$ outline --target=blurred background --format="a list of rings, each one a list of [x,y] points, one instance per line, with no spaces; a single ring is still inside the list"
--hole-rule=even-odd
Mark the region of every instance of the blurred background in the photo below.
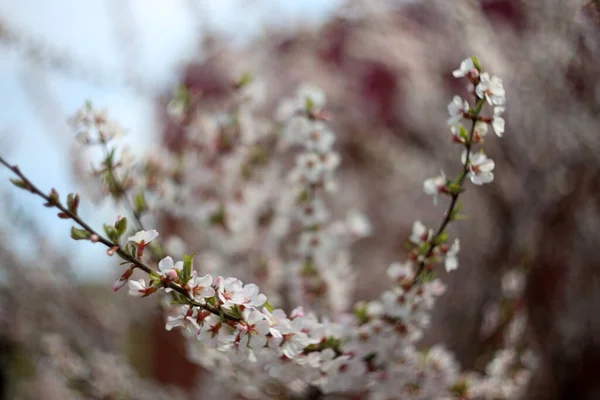
[[[454,224],[449,231],[461,239],[460,269],[443,278],[449,288],[436,312],[425,343],[445,342],[465,368],[476,368],[498,339],[480,334],[489,306],[501,301],[501,274],[517,266],[528,273],[522,304],[529,317],[526,339],[542,359],[528,390],[526,399],[600,399],[596,373],[600,368],[600,321],[596,311],[600,305],[598,238],[600,234],[600,120],[599,49],[600,9],[597,1],[519,0],[309,0],[280,2],[272,0],[92,0],[20,1],[0,0],[0,154],[19,167],[43,189],[83,193],[81,215],[95,227],[128,211],[94,191],[89,169],[99,155],[82,151],[66,121],[89,99],[127,130],[120,143],[141,159],[162,148],[176,155],[186,146],[191,119],[172,118],[166,111],[179,86],[197,95],[197,107],[215,111],[225,107],[237,80],[246,72],[265,83],[263,113],[268,114],[301,83],[312,82],[325,90],[342,160],[338,181],[343,195],[332,200],[333,213],[355,207],[370,216],[374,234],[353,246],[352,259],[357,278],[350,296],[355,300],[376,298],[386,281],[387,265],[406,256],[404,245],[416,217],[434,226],[441,218],[445,204],[434,207],[422,191],[422,181],[442,170],[453,173],[461,167],[446,128],[446,104],[466,88],[450,74],[463,59],[475,53],[489,72],[502,78],[507,92],[506,133],[502,140],[486,139],[486,150],[496,163],[496,182],[463,195],[468,221]],[[157,301],[130,302],[125,292],[112,293],[112,283],[120,274],[119,264],[96,245],[69,240],[70,223],[58,219],[35,198],[8,185],[9,171],[0,170],[0,216],[0,371],[0,399],[133,398],[197,398],[210,383],[201,369],[186,360],[183,343],[177,332],[166,332]],[[165,209],[146,220],[163,234],[186,238],[182,246],[192,252],[207,244],[197,229]]]

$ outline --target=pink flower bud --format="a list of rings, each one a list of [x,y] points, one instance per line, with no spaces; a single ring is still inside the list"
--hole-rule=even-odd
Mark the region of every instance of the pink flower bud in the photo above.
[[[131,267],[123,273],[123,274],[113,285],[113,291],[117,291],[126,284],[129,279],[133,273],[133,267]]]

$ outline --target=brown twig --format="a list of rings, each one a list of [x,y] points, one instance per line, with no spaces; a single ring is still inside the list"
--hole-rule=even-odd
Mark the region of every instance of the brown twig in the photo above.
[[[18,166],[9,164],[5,159],[0,156],[0,162],[19,177],[23,182],[27,190],[36,195],[42,198],[50,205],[57,208],[90,234],[98,237],[98,242],[103,244],[109,248],[116,248],[116,252],[122,258],[148,274],[156,273],[153,269],[135,257],[127,253],[118,243],[114,243],[97,232],[92,228],[76,214],[63,205],[58,199],[52,198],[43,192],[32,183],[21,171]],[[202,304],[194,300],[185,288],[172,282],[163,283],[167,287],[177,292],[185,298],[189,304],[206,310],[216,315],[232,321],[238,321],[238,319],[229,315],[220,312],[218,308],[208,304]]]
[[[427,264],[427,260],[432,256],[435,249],[438,245],[437,240],[443,233],[452,218],[459,196],[462,191],[462,186],[469,171],[469,165],[474,132],[476,124],[478,120],[478,116],[485,102],[485,99],[478,99],[472,117],[472,125],[469,133],[469,137],[465,145],[465,147],[467,154],[460,177],[458,180],[458,189],[452,191],[450,204],[443,220],[438,229],[431,239],[430,238],[431,245],[425,255],[423,260],[419,262],[419,266],[413,280],[412,285],[416,283],[420,275],[425,269]]]

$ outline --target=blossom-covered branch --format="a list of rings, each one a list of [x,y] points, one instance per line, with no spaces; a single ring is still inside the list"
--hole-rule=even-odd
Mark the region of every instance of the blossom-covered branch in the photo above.
[[[314,386],[324,393],[368,393],[372,399],[407,398],[471,399],[477,397],[498,398],[498,386],[510,380],[512,393],[526,382],[527,374],[511,375],[508,367],[517,354],[508,350],[498,353],[488,368],[488,377],[462,372],[450,352],[440,345],[422,350],[417,346],[430,322],[431,309],[447,288],[433,272],[434,265],[443,260],[448,272],[458,268],[459,239],[449,248],[446,228],[450,222],[459,218],[461,209],[458,199],[467,176],[475,186],[493,182],[494,163],[482,151],[474,153],[474,145],[482,143],[490,125],[499,137],[504,133],[503,113],[505,96],[502,80],[483,72],[478,60],[474,57],[464,60],[454,74],[455,78],[468,78],[474,105],[456,95],[448,107],[450,128],[454,141],[464,147],[461,157],[462,170],[456,179],[448,179],[445,175],[424,181],[424,190],[435,198],[441,194],[450,196],[449,207],[436,233],[416,220],[410,240],[412,247],[407,262],[390,264],[387,272],[395,283],[374,301],[357,303],[352,313],[344,313],[352,276],[346,252],[353,238],[367,235],[371,227],[361,218],[340,224],[327,224],[328,214],[321,191],[325,189],[334,192],[333,172],[339,164],[339,155],[331,149],[336,137],[326,124],[325,93],[305,85],[278,110],[277,126],[284,133],[275,138],[267,127],[262,131],[252,124],[252,110],[237,102],[232,113],[212,118],[209,138],[202,138],[193,159],[210,172],[199,179],[197,169],[187,178],[180,170],[177,176],[177,191],[187,181],[192,188],[186,200],[195,199],[190,193],[201,193],[211,204],[200,214],[220,240],[230,240],[231,248],[223,248],[223,252],[252,249],[256,246],[267,255],[288,247],[290,216],[295,215],[300,223],[299,242],[294,251],[281,251],[283,257],[289,257],[293,272],[290,285],[337,305],[319,308],[319,315],[314,311],[318,302],[308,301],[288,312],[274,308],[257,284],[209,273],[201,275],[193,268],[194,256],[184,255],[181,262],[169,256],[159,258],[157,271],[143,262],[144,250],[158,235],[157,231],[139,230],[129,237],[125,247],[118,244],[127,229],[126,219],[119,218],[114,225],[104,225],[107,239],[91,229],[77,216],[78,196],[69,195],[66,208],[54,190],[48,195],[36,188],[17,167],[0,160],[20,178],[12,183],[45,199],[47,206],[60,209],[59,217],[73,220],[83,229],[73,228],[72,238],[104,243],[109,249],[109,255],[116,253],[130,266],[115,284],[115,291],[128,283],[130,296],[144,297],[160,292],[172,294],[172,314],[167,317],[166,330],[180,327],[189,340],[190,358],[213,371],[238,391],[257,397],[256,391],[264,394],[276,386],[287,392],[298,392]],[[302,149],[290,174],[277,174],[281,168],[266,162],[264,137],[279,144],[299,144]],[[248,150],[262,150],[261,165],[270,165],[277,171],[264,179],[256,179],[254,192],[273,193],[244,202],[254,170],[248,170]],[[168,108],[179,117],[193,118],[188,94],[184,94]],[[117,185],[110,152],[105,164],[116,198],[123,195],[123,186]],[[149,274],[149,285],[144,279],[130,280],[135,267]],[[493,108],[490,116],[482,115],[486,103]],[[462,124],[463,119],[472,122],[469,131]],[[247,228],[251,238],[237,236]],[[269,204],[265,218],[263,203]]]
[[[97,232],[78,216],[79,196],[70,194],[67,207],[62,203],[58,192],[53,189],[48,195],[42,191],[36,186],[23,174],[18,166],[9,164],[4,158],[0,156],[0,163],[15,173],[20,179],[11,179],[11,182],[16,186],[32,193],[46,200],[45,207],[56,207],[61,212],[57,215],[62,219],[71,219],[79,225],[82,229],[72,227],[71,237],[76,240],[89,240],[92,242],[98,242],[109,248],[107,252],[110,255],[117,254],[127,262],[133,265],[125,274],[126,278],[122,280],[126,282],[133,272],[133,268],[138,268],[151,276],[157,274],[153,269],[141,261],[141,257],[144,248],[152,241],[147,239],[147,235],[143,234],[131,238],[138,241],[134,251],[127,251],[118,244],[118,231],[118,227],[105,226],[106,230],[112,233],[112,238],[107,238]],[[179,293],[188,300],[190,304],[199,306],[215,314],[219,315],[219,311],[210,305],[196,303],[194,300],[184,288],[171,282],[163,282],[164,286]],[[121,236],[126,228],[126,219],[121,219],[115,224],[123,226]],[[131,255],[135,251],[137,255]]]

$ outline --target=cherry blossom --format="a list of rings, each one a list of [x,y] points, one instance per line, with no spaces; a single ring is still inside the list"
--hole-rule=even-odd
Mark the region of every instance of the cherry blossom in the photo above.
[[[445,268],[448,273],[458,268],[458,260],[457,255],[460,250],[460,243],[458,238],[456,238],[453,244],[446,254],[445,261]]]
[[[459,96],[454,96],[453,100],[447,106],[450,117],[448,120],[448,125],[457,129],[460,122],[464,118],[464,113],[468,112],[469,108],[468,103]]]
[[[480,185],[492,182],[494,178],[493,170],[495,165],[493,160],[489,159],[484,153],[480,152],[476,153],[470,153],[468,167],[469,171],[468,176],[473,184]],[[467,160],[467,153],[465,149],[461,156],[461,162],[464,164]]]
[[[499,106],[498,106],[494,108],[494,116],[493,116],[491,125],[495,132],[498,137],[502,137],[503,134],[505,130],[505,121],[503,117],[501,116],[505,110],[505,107]]]
[[[457,78],[464,77],[466,77],[470,75],[476,77],[478,74],[478,72],[471,57],[469,57],[462,61],[458,69],[453,71],[453,76]]]
[[[196,331],[200,328],[196,320],[198,313],[198,309],[193,307],[185,306],[181,306],[181,313],[175,316],[171,316],[167,317],[167,321],[165,327],[169,331],[176,327],[180,326],[186,328],[190,326]]]
[[[129,289],[129,295],[136,297],[144,297],[148,296],[156,291],[156,287],[151,286],[147,287],[144,278],[137,281],[133,280],[128,281]]]
[[[129,242],[134,242],[138,244],[139,245],[147,245],[159,236],[159,233],[155,230],[151,230],[147,231],[143,230],[138,232],[133,236],[130,236],[128,239]]]
[[[159,261],[158,266],[162,274],[161,274],[165,279],[173,281],[178,279],[177,271],[183,269],[183,261],[179,261],[174,263],[172,257],[168,256]]]
[[[189,291],[193,298],[199,301],[208,298],[215,296],[216,292],[214,288],[211,286],[213,283],[213,278],[209,273],[201,277],[199,276],[194,277],[189,283]]]
[[[419,245],[429,240],[433,233],[431,229],[428,230],[424,224],[418,220],[414,222],[411,235],[409,239],[414,245]]]
[[[441,193],[448,193],[447,184],[447,180],[445,175],[442,170],[441,175],[435,177],[426,179],[423,184],[423,189],[426,194],[433,196],[433,202],[436,206],[438,202],[438,195]]]
[[[503,106],[505,103],[505,92],[502,79],[495,76],[490,77],[490,75],[486,72],[481,74],[479,83],[476,87],[476,94],[481,98],[485,98],[487,102],[491,105],[496,106]]]
[[[236,328],[238,332],[238,347],[240,351],[244,351],[249,346],[253,349],[257,349],[263,347],[267,344],[267,340],[266,336],[270,331],[269,323],[265,318],[264,314],[256,310],[244,310],[244,317],[243,321],[237,324]]]

